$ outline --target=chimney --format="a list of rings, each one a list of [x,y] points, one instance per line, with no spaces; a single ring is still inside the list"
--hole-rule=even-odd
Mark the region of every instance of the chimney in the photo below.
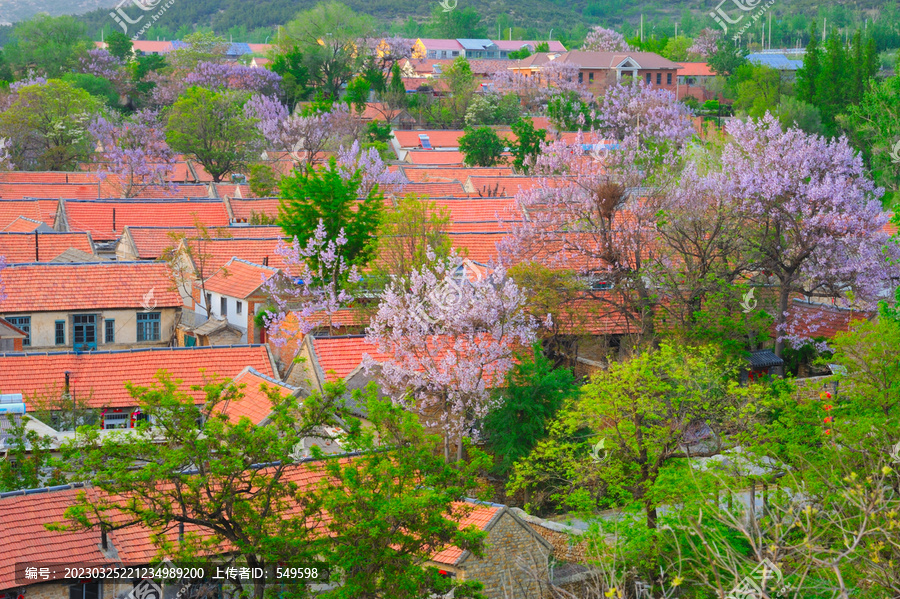
[[[269,257],[267,256],[265,256],[263,260],[263,266],[268,266]]]
[[[39,237],[38,230],[35,230],[34,234],[35,238],[34,240],[35,258],[35,262],[39,262],[40,261],[39,254]]]
[[[116,210],[114,207],[112,210],[112,229],[114,233],[116,230]]]
[[[109,547],[107,533],[105,525],[101,524],[101,547],[104,552],[108,551]]]

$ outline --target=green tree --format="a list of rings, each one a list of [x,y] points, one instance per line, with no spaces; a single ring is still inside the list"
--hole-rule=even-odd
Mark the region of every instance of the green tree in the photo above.
[[[704,423],[715,432],[727,430],[752,389],[738,386],[739,362],[723,358],[716,347],[677,347],[663,343],[658,350],[650,349],[624,362],[610,362],[606,370],[598,372],[582,389],[579,398],[564,409],[552,426],[550,438],[539,443],[529,457],[517,463],[509,485],[510,490],[538,491],[543,500],[590,512],[601,506],[632,506],[642,508],[648,529],[656,529],[659,506],[676,498],[679,490],[670,486],[669,472],[675,458],[685,457],[681,448],[689,426]]]
[[[91,46],[83,24],[71,16],[52,17],[45,14],[40,14],[28,20],[18,23],[13,31],[13,42],[4,48],[8,61],[15,71],[23,75],[32,70],[49,77],[56,77],[72,69]]]
[[[536,342],[530,355],[519,355],[517,364],[507,374],[505,385],[497,390],[498,406],[487,415],[484,422],[484,432],[495,457],[494,472],[502,476],[506,475],[516,461],[527,456],[538,442],[547,436],[550,422],[562,406],[577,395],[577,389],[572,372],[564,368],[554,368],[552,361],[544,356],[540,344]]]
[[[182,38],[183,44],[167,55],[166,59],[168,64],[177,71],[188,71],[194,68],[201,62],[220,62],[224,60],[230,44],[226,39],[208,31],[197,31]]]
[[[562,131],[588,130],[596,124],[592,116],[593,109],[591,105],[583,100],[575,91],[556,94],[547,103],[547,115],[552,125]]]
[[[304,64],[303,53],[298,47],[293,47],[273,55],[269,67],[272,71],[282,76],[281,86],[285,94],[285,98],[289,108],[292,112],[297,102],[306,98],[309,92],[308,84],[309,80],[309,73],[307,68]]]
[[[482,20],[478,12],[473,7],[466,7],[448,11],[443,9],[439,5],[432,8],[431,20],[428,27],[434,37],[449,39],[484,39],[487,34],[485,27],[481,24]]]
[[[291,175],[280,179],[281,199],[278,222],[288,237],[297,237],[302,247],[312,237],[321,221],[325,229],[327,239],[335,240],[342,231],[348,242],[339,248],[340,253],[348,265],[365,266],[374,256],[377,249],[377,238],[375,234],[382,220],[383,196],[376,183],[365,197],[360,197],[363,173],[358,170],[345,176],[338,167],[335,159],[331,158],[328,164],[310,172],[296,171]]]
[[[711,70],[720,76],[729,77],[742,65],[746,63],[746,52],[735,45],[731,38],[726,35],[719,38],[716,51],[709,58],[707,62]]]
[[[493,166],[503,161],[502,155],[505,149],[504,143],[492,128],[486,126],[475,129],[468,128],[463,136],[459,137],[459,149],[464,155],[464,161],[467,166],[480,166],[484,167]]]
[[[796,127],[807,133],[812,134],[820,135],[824,134],[820,113],[816,107],[793,96],[784,95],[774,111],[775,114],[784,127]]]
[[[107,48],[110,54],[118,58],[124,62],[130,62],[133,58],[133,44],[131,39],[123,33],[115,31],[106,36]]]
[[[372,87],[370,81],[363,77],[357,76],[351,80],[347,85],[344,100],[350,108],[355,107],[357,113],[362,114],[365,110]]]
[[[541,144],[546,142],[546,130],[536,130],[531,118],[521,118],[511,125],[511,129],[518,139],[509,147],[513,157],[513,165],[516,171],[528,174],[531,164],[536,158],[540,151]]]
[[[166,137],[169,144],[174,150],[191,157],[201,164],[216,182],[221,181],[224,175],[246,166],[254,156],[259,134],[252,120],[243,113],[243,105],[246,100],[246,95],[230,92],[214,92],[200,87],[191,87],[170,107],[166,128]]]
[[[249,167],[249,184],[251,192],[258,197],[272,197],[277,189],[278,181],[272,167],[266,164],[254,164]]]
[[[420,198],[414,195],[408,195],[399,200],[395,208],[385,213],[378,235],[378,258],[375,262],[375,274],[385,282],[394,277],[401,277],[428,264],[428,251],[432,252],[439,258],[450,256],[451,242],[447,234],[451,221],[450,210],[424,198]]]
[[[88,123],[98,112],[100,103],[87,92],[63,81],[53,79],[42,85],[31,85],[19,89],[11,106],[0,114],[0,136],[10,139],[12,161],[20,168],[31,170],[74,170],[78,164],[89,156],[93,148],[91,136],[87,132]]]
[[[349,81],[362,66],[367,57],[359,40],[373,36],[373,26],[370,17],[358,14],[344,4],[330,1],[318,4],[314,8],[300,13],[284,27],[277,45],[281,53],[300,52],[310,80],[326,98],[338,99],[343,85]]]
[[[66,481],[59,463],[53,457],[52,452],[53,439],[28,428],[27,423],[30,417],[8,414],[3,416],[9,423],[6,439],[6,447],[0,455],[0,492],[37,488],[62,484]]]
[[[467,111],[475,96],[477,84],[468,61],[464,57],[460,56],[448,67],[444,71],[442,78],[446,83],[449,94],[441,98],[435,106],[439,110],[431,116],[441,125],[449,127],[459,127],[464,124]]]
[[[814,22],[809,33],[810,37],[805,53],[802,67],[796,73],[796,90],[798,99],[815,106],[819,104],[820,91],[818,85],[821,78],[822,62],[822,55],[817,36]]]
[[[62,76],[62,80],[70,84],[74,87],[86,91],[92,96],[106,105],[111,108],[119,108],[119,100],[120,96],[113,83],[107,79],[90,74],[71,73]]]
[[[760,118],[767,112],[773,112],[783,97],[790,93],[790,84],[784,81],[780,72],[767,66],[746,64],[738,68],[734,77],[741,79],[737,86],[737,98],[734,104],[734,108],[744,112],[752,118]]]
[[[364,395],[357,390],[356,401],[367,403],[370,426],[363,427],[357,419],[351,422],[349,434],[344,437],[345,446],[362,454],[352,460],[331,459],[312,463],[310,469],[324,475],[314,493],[314,508],[330,517],[322,523],[327,533],[321,537],[319,555],[332,566],[332,577],[340,576],[341,585],[321,595],[324,599],[416,599],[437,594],[443,596],[457,586],[453,597],[480,597],[478,583],[458,583],[441,575],[434,566],[425,566],[437,548],[452,545],[482,556],[485,533],[472,527],[461,529],[457,522],[476,506],[464,499],[478,484],[477,475],[491,463],[483,454],[470,448],[473,457],[468,464],[447,464],[440,456],[440,437],[427,435],[414,414],[379,398],[375,386],[370,384]]]
[[[131,434],[106,436],[101,442],[98,429],[81,427],[77,439],[62,449],[68,470],[101,492],[80,495],[66,513],[67,521],[56,528],[113,530],[137,523],[153,531],[168,530],[181,523],[187,528],[183,538],[173,541],[165,534],[150,537],[157,549],[172,559],[198,563],[209,549],[224,543],[249,567],[265,567],[281,562],[316,562],[315,523],[308,520],[310,501],[290,473],[298,467],[287,458],[304,439],[317,437],[321,426],[331,424],[333,414],[341,414],[343,388],[329,387],[322,393],[315,392],[300,403],[292,396],[284,396],[274,388],[263,388],[272,410],[265,426],[257,426],[245,417],[236,420],[226,415],[229,403],[243,401],[243,390],[229,381],[211,381],[201,389],[206,402],[202,406],[176,381],[161,372],[150,387],[128,385],[128,390],[143,413],[152,415],[154,424],[143,423]],[[264,597],[266,581],[260,577],[249,590],[236,583],[240,591],[258,599]]]

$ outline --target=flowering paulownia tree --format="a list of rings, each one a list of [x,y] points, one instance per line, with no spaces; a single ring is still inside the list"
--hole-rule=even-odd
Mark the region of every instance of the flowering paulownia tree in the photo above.
[[[688,52],[695,54],[703,58],[708,58],[714,54],[717,50],[718,41],[721,36],[720,31],[704,28],[694,40],[693,45],[688,48]]]
[[[605,52],[622,52],[633,51],[633,49],[625,40],[623,35],[613,30],[604,28],[600,26],[594,26],[585,39],[581,49],[582,51]]]
[[[171,194],[177,193],[179,187],[166,179],[173,172],[177,159],[176,155],[166,143],[165,134],[160,125],[155,111],[143,110],[126,119],[118,119],[101,116],[94,120],[89,130],[100,146],[100,164],[98,173],[102,180],[112,175],[113,183],[119,186],[122,197],[129,198],[134,197],[149,186],[157,187]]]
[[[501,382],[513,364],[513,351],[527,346],[534,340],[537,322],[525,312],[526,296],[500,265],[492,269],[466,262],[454,253],[445,262],[429,254],[430,262],[401,281],[395,281],[384,293],[377,313],[367,331],[366,341],[376,345],[378,351],[386,357],[378,363],[368,355],[365,361],[367,369],[379,366],[382,387],[396,402],[407,405],[423,415],[428,426],[439,428],[443,432],[445,458],[449,461],[451,440],[457,441],[457,460],[462,458],[463,439],[477,437],[476,422],[484,417],[491,407],[490,386]]]
[[[883,229],[890,217],[882,210],[880,199],[884,189],[877,188],[867,174],[861,157],[844,138],[830,140],[793,128],[785,131],[777,119],[768,113],[761,121],[735,122],[727,129],[733,139],[724,149],[721,159],[725,194],[733,198],[744,222],[743,236],[756,267],[774,277],[778,291],[775,323],[779,336],[776,342],[776,353],[780,354],[791,332],[786,330],[787,307],[794,294],[827,298],[852,298],[873,303],[886,291],[897,268],[891,264],[900,254],[899,246],[889,242],[890,234]]]
[[[264,286],[276,308],[264,318],[268,335],[276,346],[282,347],[294,336],[302,337],[317,328],[327,326],[331,329],[336,327],[332,317],[341,309],[346,307],[354,299],[345,288],[345,283],[359,281],[360,277],[355,266],[348,266],[340,250],[348,241],[342,228],[336,239],[328,240],[324,223],[321,219],[317,228],[305,246],[301,246],[296,236],[290,245],[281,243],[275,248],[275,253],[281,256],[284,264],[280,275],[267,280]]]
[[[282,77],[269,69],[252,67],[231,62],[200,62],[184,79],[184,83],[188,86],[195,85],[213,90],[245,90],[268,96],[275,96],[281,91],[280,84]]]
[[[343,178],[348,179],[356,172],[361,173],[361,180],[358,192],[361,197],[368,197],[377,184],[379,191],[387,195],[401,195],[407,180],[403,174],[398,170],[391,172],[375,148],[361,150],[358,142],[354,141],[352,145],[348,148],[341,147],[337,154],[337,167]]]

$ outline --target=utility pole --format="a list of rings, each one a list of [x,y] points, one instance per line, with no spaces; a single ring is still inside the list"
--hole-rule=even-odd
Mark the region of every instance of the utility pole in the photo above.
[[[641,19],[640,24],[640,40],[642,44],[644,40],[643,25],[643,15],[641,12],[640,19]]]

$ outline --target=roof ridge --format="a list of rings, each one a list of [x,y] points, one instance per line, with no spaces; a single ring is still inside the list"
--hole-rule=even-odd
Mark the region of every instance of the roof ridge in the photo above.
[[[29,489],[23,489],[5,492],[0,493],[0,499],[10,498],[11,497],[31,495],[40,493],[44,493],[75,489],[80,488],[85,488],[89,484],[84,482],[75,482],[62,485],[47,487],[40,487]]]
[[[145,265],[168,266],[164,262],[141,260],[127,261],[107,260],[95,262],[78,262],[66,263],[44,262],[35,262],[13,263],[8,265],[7,268],[12,268],[26,266],[83,266],[106,265]],[[34,233],[27,233],[30,235]]]
[[[299,387],[289,384],[283,381],[279,381],[276,379],[270,376],[260,372],[252,366],[247,367],[247,372],[273,383],[291,390],[296,391]]]

